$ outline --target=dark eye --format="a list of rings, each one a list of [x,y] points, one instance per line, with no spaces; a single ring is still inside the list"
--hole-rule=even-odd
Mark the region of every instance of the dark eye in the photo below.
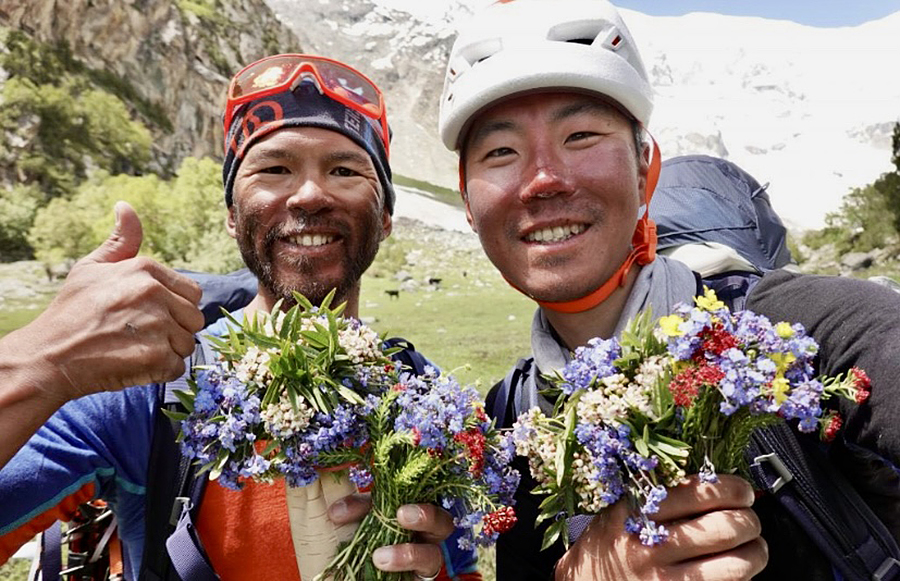
[[[571,142],[589,138],[598,134],[592,132],[584,131],[580,131],[572,134],[567,137],[566,142]]]
[[[514,150],[508,147],[501,147],[492,150],[488,152],[485,156],[485,158],[495,158],[502,157],[508,155],[514,154],[515,152]]]
[[[280,175],[289,174],[290,170],[284,166],[269,166],[271,167],[266,167],[260,170],[260,174],[261,173]]]
[[[356,176],[360,174],[354,170],[345,166],[338,166],[331,172],[335,175],[341,177],[351,177]]]

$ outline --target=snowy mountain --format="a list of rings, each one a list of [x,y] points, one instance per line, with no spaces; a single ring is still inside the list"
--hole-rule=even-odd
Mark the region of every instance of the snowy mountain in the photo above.
[[[826,212],[836,209],[850,188],[865,185],[890,168],[890,138],[894,122],[900,121],[900,75],[889,74],[900,55],[900,13],[855,27],[826,29],[804,26],[792,22],[698,13],[677,17],[653,17],[625,9],[623,15],[639,45],[658,97],[650,129],[659,142],[665,157],[689,153],[705,153],[727,157],[769,185],[773,204],[789,224],[797,228],[821,227]],[[397,173],[455,188],[457,177],[455,156],[443,149],[437,137],[436,120],[445,63],[458,23],[465,20],[484,0],[265,0],[296,34],[305,50],[345,60],[371,75],[387,94],[389,116],[395,134],[391,161]]]

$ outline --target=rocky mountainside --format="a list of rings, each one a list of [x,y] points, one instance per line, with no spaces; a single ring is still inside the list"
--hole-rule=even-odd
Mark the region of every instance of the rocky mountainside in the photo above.
[[[154,133],[154,157],[158,170],[171,172],[185,156],[221,156],[222,140],[221,113],[226,85],[230,76],[245,64],[272,52],[298,50],[300,46],[294,34],[280,22],[262,0],[4,0],[0,5],[0,26],[23,31],[39,42],[67,46],[73,56],[88,68],[110,74],[136,98],[153,105],[161,114],[161,119],[142,119]],[[29,135],[23,129],[23,134],[7,141],[27,148]],[[0,70],[0,84],[5,75]]]
[[[763,182],[772,182],[769,191],[776,208],[793,227],[820,227],[825,213],[836,209],[849,188],[865,185],[890,169],[890,130],[900,118],[900,76],[884,72],[900,53],[900,13],[852,28],[816,28],[785,21],[696,13],[678,17],[654,17],[623,9],[624,16],[639,45],[657,93],[656,111],[650,127],[666,157],[689,153],[705,153],[730,158]],[[486,0],[266,0],[309,50],[339,58],[358,66],[384,88],[395,137],[391,160],[397,172],[448,187],[456,187],[456,158],[444,150],[436,136],[437,111],[446,59],[458,24]]]
[[[395,173],[432,182],[445,187],[456,187],[456,156],[441,146],[437,138],[437,107],[442,89],[444,69],[455,32],[452,22],[461,14],[472,13],[465,5],[439,6],[446,3],[429,0],[411,1],[401,9],[368,0],[265,0],[295,33],[303,45],[313,52],[341,60],[358,68],[373,79],[385,93],[389,119],[393,134],[391,161]]]

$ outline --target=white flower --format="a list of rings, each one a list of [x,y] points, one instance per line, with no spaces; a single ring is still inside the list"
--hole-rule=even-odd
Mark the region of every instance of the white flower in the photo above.
[[[302,396],[298,396],[296,411],[289,401],[270,404],[260,413],[267,431],[275,437],[284,439],[295,435],[308,427],[310,421],[315,413]]]
[[[251,346],[241,359],[235,366],[234,370],[237,378],[244,384],[256,383],[261,384],[265,384],[271,379],[272,375],[268,366],[270,360],[270,356],[268,352],[261,350],[255,346]]]
[[[355,327],[352,325],[338,331],[338,340],[340,344],[346,352],[352,363],[357,364],[374,360],[381,356],[381,342],[377,333],[372,329],[365,325],[360,325]]]

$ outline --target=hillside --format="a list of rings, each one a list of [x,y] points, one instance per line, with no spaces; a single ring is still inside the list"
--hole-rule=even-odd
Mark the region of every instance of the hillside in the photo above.
[[[122,2],[118,0],[4,0],[0,9],[0,27],[22,32],[35,42],[47,47],[66,65],[64,73],[80,75],[89,84],[112,93],[125,102],[140,121],[150,129],[153,139],[151,170],[170,175],[185,156],[220,156],[222,145],[221,110],[228,78],[243,65],[273,52],[301,49],[294,34],[282,25],[261,0],[145,0],[141,2]],[[25,118],[0,141],[0,186],[9,186],[18,179],[13,169],[15,160],[32,149],[39,130],[33,119]],[[0,89],[10,74],[0,69]]]

